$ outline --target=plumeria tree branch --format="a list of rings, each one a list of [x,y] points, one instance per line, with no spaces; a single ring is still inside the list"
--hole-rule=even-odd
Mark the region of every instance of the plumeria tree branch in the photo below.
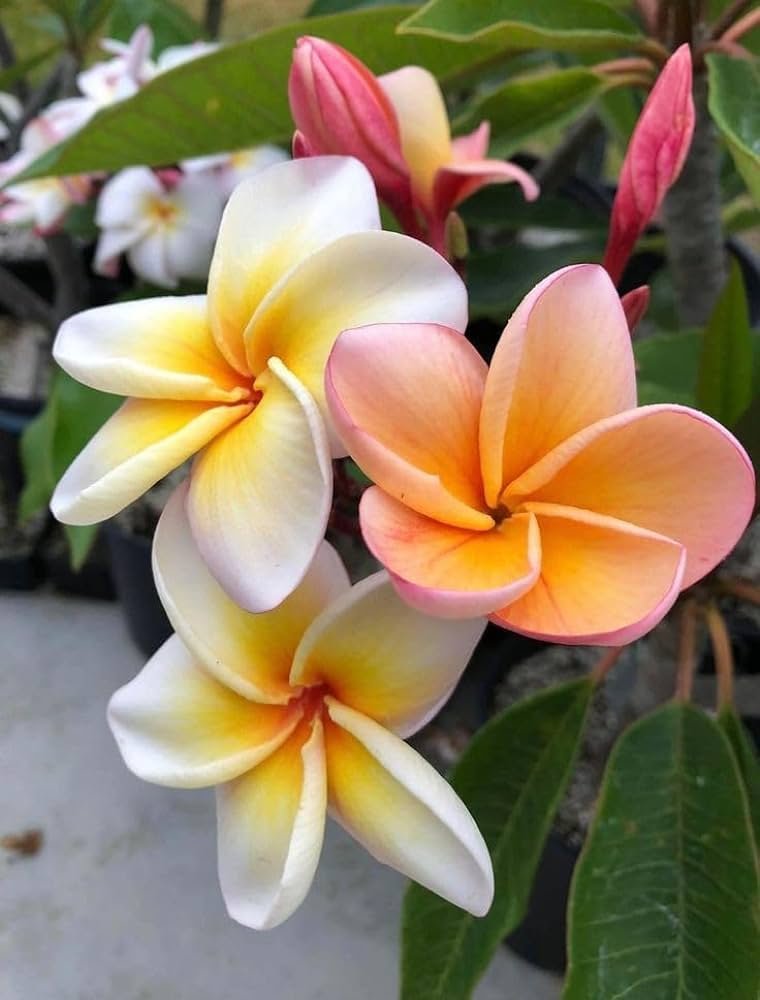
[[[733,0],[716,20],[713,25],[710,31],[710,38],[717,39],[721,37],[752,5],[753,0]]]
[[[683,604],[681,610],[677,666],[677,676],[675,696],[676,700],[686,702],[690,700],[696,666],[698,623],[698,606],[695,599],[689,598]]]
[[[717,681],[717,705],[718,709],[729,707],[733,704],[734,692],[734,662],[730,638],[724,617],[715,603],[711,602],[705,610],[705,617],[711,641]]]

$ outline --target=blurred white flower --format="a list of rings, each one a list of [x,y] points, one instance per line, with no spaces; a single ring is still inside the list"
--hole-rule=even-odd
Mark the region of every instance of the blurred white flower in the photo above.
[[[209,174],[214,178],[225,200],[230,196],[234,188],[242,181],[254,175],[266,167],[289,158],[283,150],[273,145],[263,145],[248,150],[197,157],[181,162],[184,171],[195,174]]]
[[[156,63],[156,69],[158,73],[165,72],[185,63],[193,60],[217,50],[219,47],[218,43],[198,41],[190,44],[171,46],[163,50],[158,57]]]
[[[77,75],[77,84],[84,97],[93,102],[96,109],[113,103],[131,96],[145,83],[155,75],[155,67],[150,58],[153,45],[153,35],[148,25],[141,25],[135,31],[127,44],[113,39],[106,39],[100,44],[108,52],[114,54],[115,58],[94,64]]]
[[[119,255],[125,254],[135,274],[156,285],[172,288],[183,278],[206,279],[223,206],[223,199],[216,185],[210,184],[207,176],[181,173],[177,170],[153,171],[146,167],[133,167],[119,172],[105,184],[98,200],[96,222],[101,231],[93,266],[97,273],[112,275],[117,272]]]
[[[4,141],[8,138],[10,131],[8,126],[18,119],[22,113],[22,107],[18,99],[12,94],[4,92],[0,92],[0,141]]]

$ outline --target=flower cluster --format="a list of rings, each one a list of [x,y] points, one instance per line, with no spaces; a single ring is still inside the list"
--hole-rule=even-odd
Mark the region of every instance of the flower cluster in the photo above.
[[[402,741],[436,713],[462,672],[488,618],[506,628],[559,642],[620,645],[641,636],[665,615],[681,591],[711,570],[734,545],[750,518],[755,484],[750,459],[729,432],[698,411],[676,405],[638,406],[627,315],[606,269],[592,263],[559,270],[533,288],[508,321],[489,369],[466,339],[467,294],[459,275],[435,249],[452,206],[486,179],[518,179],[528,195],[535,193],[513,166],[482,160],[488,128],[452,145],[438,92],[424,71],[408,67],[379,81],[344,51],[308,38],[297,47],[291,84],[301,158],[269,167],[237,186],[227,205],[213,252],[207,294],[126,302],[80,313],[62,324],[54,356],[67,373],[97,389],[129,397],[64,474],[53,497],[53,511],[64,522],[85,525],[111,516],[192,455],[193,467],[164,510],[154,543],[155,582],[176,633],[111,703],[109,718],[128,767],[146,780],[182,787],[218,785],[220,879],[230,915],[252,927],[272,927],[292,913],[307,893],[320,852],[326,808],[374,855],[475,915],[487,912],[493,892],[492,862],[472,818],[447,783]],[[368,547],[385,569],[353,586],[324,536],[332,497],[332,460],[349,454],[374,482],[361,499],[361,528]],[[157,214],[162,190],[181,204],[193,203],[197,172],[151,174]],[[376,190],[400,215],[411,211],[426,241],[381,230]],[[123,191],[108,210],[113,229],[127,224]],[[110,183],[138,187],[148,179],[137,171]]]

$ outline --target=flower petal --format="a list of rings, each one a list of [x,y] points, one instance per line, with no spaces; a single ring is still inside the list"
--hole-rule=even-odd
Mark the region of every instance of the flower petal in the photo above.
[[[445,219],[453,209],[483,187],[495,183],[517,183],[521,187],[524,198],[529,201],[535,200],[539,194],[539,186],[529,173],[511,162],[494,159],[480,158],[462,162],[453,162],[441,166],[435,175],[434,188],[434,198],[437,216]]]
[[[244,925],[258,929],[267,929],[282,923],[297,909],[309,891],[321,852],[326,812],[326,780],[322,722],[317,718],[311,726],[304,722],[281,748],[247,774],[218,788],[217,795],[219,873],[222,891],[230,917]]]
[[[488,504],[494,507],[503,488],[563,440],[593,422],[636,405],[635,371],[628,327],[617,292],[605,271],[597,265],[578,265],[562,269],[546,278],[524,299],[511,318],[497,346],[486,382],[480,431],[481,457]]]
[[[193,540],[185,507],[188,483],[182,483],[170,498],[161,516],[154,539],[153,564],[156,586],[170,621],[186,645],[210,673],[230,688],[255,701],[285,703],[294,695],[288,678],[297,646],[308,626],[329,603],[350,588],[348,576],[335,550],[324,541],[299,587],[275,610],[257,615],[244,611],[230,599],[208,570]],[[252,575],[268,570],[251,564],[248,569]]]
[[[55,341],[53,353],[58,364],[78,381],[102,391],[135,397],[203,401],[236,402],[250,396],[250,386],[245,384],[238,373],[227,364],[217,349],[209,329],[205,296],[196,295],[181,297],[160,297],[112,304],[77,313],[62,324]]]
[[[407,736],[421,728],[449,696],[465,668],[486,624],[484,620],[439,621],[414,611],[397,596],[386,572],[381,572],[361,581],[335,601],[315,620],[302,639],[293,664],[290,683],[308,685],[327,684],[336,698],[402,736]]]
[[[144,780],[173,787],[190,788],[206,787],[236,778],[270,755],[290,736],[300,719],[300,710],[253,703],[230,690],[207,673],[177,636],[173,635],[163,644],[137,676],[113,695],[109,704],[108,720],[125,762],[131,771]]]
[[[259,303],[283,276],[313,252],[348,233],[380,229],[379,211],[373,182],[367,170],[355,159],[341,157],[318,157],[274,164],[239,185],[233,193],[224,212],[211,265],[208,288],[210,322],[219,348],[230,363],[243,373],[248,371],[243,334]]]
[[[105,183],[98,198],[95,221],[100,229],[123,228],[131,229],[140,225],[146,215],[145,206],[151,197],[164,198],[165,192],[160,180],[150,168],[140,166],[127,168],[118,172]]]
[[[423,613],[446,618],[476,617],[492,612],[520,596],[536,582],[540,568],[540,541],[534,518],[528,514],[516,514],[489,531],[474,531],[450,526],[420,515],[386,494],[376,486],[364,492],[360,506],[360,520],[365,542],[372,553],[390,571],[394,585],[404,600]]]
[[[163,229],[155,227],[148,231],[144,237],[130,247],[127,252],[127,256],[130,266],[135,273],[146,281],[159,287],[172,289],[177,287],[179,280],[177,275],[171,270],[168,259],[166,233]]]
[[[407,323],[414,321],[441,323],[463,332],[467,324],[467,295],[465,286],[452,267],[428,246],[404,235],[386,232],[365,232],[346,235],[313,254],[279,283],[258,308],[245,334],[251,371],[262,371],[269,357],[278,356],[311,393],[326,415],[324,396],[325,367],[330,350],[341,331],[374,323]]]
[[[330,356],[326,376],[326,393],[335,425],[349,451],[365,472],[387,492],[418,512],[453,525],[480,530],[488,529],[494,522],[484,509],[478,454],[478,424],[486,367],[474,348],[454,330],[429,324],[385,324],[346,331],[340,336]]]
[[[55,489],[50,505],[55,518],[67,524],[91,524],[113,516],[223,431],[246,416],[251,410],[250,404],[214,406],[198,402],[145,399],[130,399],[106,422],[67,469]]]
[[[553,642],[573,644],[620,645],[634,641],[655,626],[673,605],[679,593],[685,564],[685,551],[677,542],[627,523],[582,510],[551,504],[529,502],[524,506],[537,517],[541,536],[541,574],[537,583],[527,593],[492,616],[496,623],[520,633]]]
[[[324,699],[330,716],[325,728],[329,804],[332,814],[377,860],[394,868],[449,901],[480,917],[488,911],[493,897],[493,871],[487,848],[471,815],[446,780],[414,750],[377,723],[330,697]]]
[[[438,168],[449,161],[452,155],[449,120],[442,94],[436,79],[429,71],[417,66],[407,66],[378,78],[379,82],[393,105],[399,122],[402,151],[411,174],[413,187],[417,196],[428,208],[432,208],[434,180]]]
[[[301,582],[323,538],[332,499],[332,470],[325,428],[313,398],[278,359],[270,359],[268,371],[256,381],[256,388],[263,391],[263,397],[251,415],[214,441],[194,462],[187,502],[192,534],[208,567],[231,598],[248,611],[265,612],[280,604]]]
[[[748,523],[754,503],[754,473],[749,457],[736,439],[716,421],[698,411],[675,405],[653,405],[631,410],[592,425],[564,443],[509,487],[505,500],[522,497],[583,508],[616,517],[676,540],[688,550],[683,584],[685,588],[706,574],[732,550]]]

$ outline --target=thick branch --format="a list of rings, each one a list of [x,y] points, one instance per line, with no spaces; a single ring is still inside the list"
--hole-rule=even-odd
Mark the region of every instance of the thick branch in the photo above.
[[[215,40],[219,37],[224,9],[224,0],[206,0],[206,4],[204,20],[204,28],[205,32],[210,39]]]
[[[88,281],[87,274],[81,254],[73,239],[68,233],[62,231],[45,237],[48,261],[55,283],[55,300],[53,320],[56,326],[69,316],[87,306],[88,297]]]

